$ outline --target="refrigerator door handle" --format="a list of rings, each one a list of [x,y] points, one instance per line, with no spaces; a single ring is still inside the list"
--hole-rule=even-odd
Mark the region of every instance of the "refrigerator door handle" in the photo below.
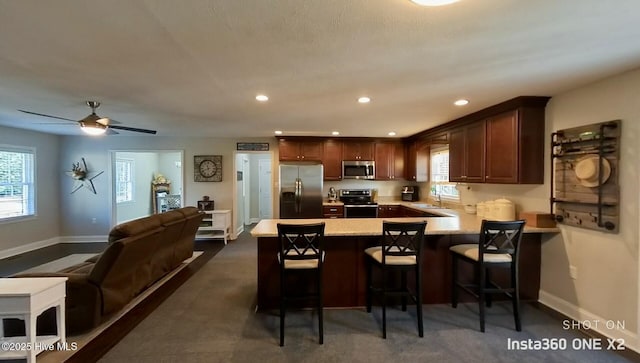
[[[297,213],[301,213],[301,207],[302,187],[301,178],[296,178],[295,185],[295,199],[296,211]]]

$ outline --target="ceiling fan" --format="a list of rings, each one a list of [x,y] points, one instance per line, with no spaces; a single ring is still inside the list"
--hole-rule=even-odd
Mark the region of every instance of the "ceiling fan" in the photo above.
[[[18,111],[29,114],[79,123],[82,131],[90,135],[100,135],[105,133],[110,134],[119,134],[113,129],[144,133],[153,134],[158,133],[154,130],[152,130],[116,125],[120,122],[106,118],[101,117],[96,114],[95,110],[100,106],[100,102],[94,101],[86,101],[87,106],[91,107],[92,113],[81,120],[74,120],[62,117],[38,113],[25,110],[18,110]]]

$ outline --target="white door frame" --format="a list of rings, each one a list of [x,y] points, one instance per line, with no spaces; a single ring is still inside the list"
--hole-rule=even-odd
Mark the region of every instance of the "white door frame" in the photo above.
[[[238,186],[237,179],[237,173],[240,169],[238,168],[237,161],[237,154],[269,154],[270,156],[272,168],[271,178],[272,192],[272,196],[274,196],[277,189],[274,167],[278,167],[274,161],[275,159],[275,150],[265,151],[239,151],[235,150],[233,153],[233,169],[234,173],[233,178],[233,185],[232,202],[233,206],[232,213],[232,223],[234,227],[232,230],[232,239],[236,239],[238,234],[243,231],[238,231],[235,227],[237,219],[238,221],[237,206],[238,201],[237,194],[237,190]],[[275,203],[272,207],[272,215],[275,215],[274,211]],[[276,198],[271,198],[273,202]]]

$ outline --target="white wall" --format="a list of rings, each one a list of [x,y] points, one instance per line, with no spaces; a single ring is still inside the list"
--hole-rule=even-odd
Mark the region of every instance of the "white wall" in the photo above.
[[[72,162],[60,163],[58,159],[60,147],[59,137],[54,135],[0,126],[0,144],[30,147],[36,147],[36,179],[37,187],[36,202],[37,216],[32,219],[10,223],[0,223],[0,251],[14,249],[20,250],[26,244],[54,239],[60,236],[59,222],[62,214],[59,208],[60,192],[69,194],[70,190],[61,192],[60,185],[61,180],[72,183],[71,178],[65,175],[65,171],[71,170]]]
[[[622,119],[621,155],[619,175],[620,179],[620,233],[612,234],[561,225],[562,234],[545,239],[542,248],[541,285],[540,301],[576,319],[600,319],[600,332],[608,336],[625,339],[626,344],[638,351],[640,344],[638,339],[639,295],[639,235],[640,215],[639,211],[640,159],[640,70],[636,70],[554,96],[546,107],[546,137],[545,144],[549,146],[551,132],[562,129],[617,119]],[[463,202],[472,203],[504,196],[514,201],[520,210],[549,211],[550,181],[549,167],[550,149],[546,148],[545,185],[489,185],[469,184],[471,191],[462,189]],[[625,322],[625,329],[607,329],[604,325],[606,320]],[[569,275],[569,265],[576,267],[578,278],[574,280]]]
[[[640,175],[640,145],[638,141],[640,136],[640,70],[623,74],[553,97],[547,108],[547,135],[556,130],[616,119],[622,119],[621,151],[619,172],[620,182],[620,233],[610,234],[571,227],[562,227],[562,238],[553,239],[543,246],[542,255],[543,266],[541,277],[541,298],[556,306],[567,303],[561,308],[566,310],[577,306],[581,316],[591,316],[626,322],[627,340],[637,351],[640,347],[638,339],[638,284],[639,264],[638,253],[640,216],[638,203]],[[578,267],[578,279],[572,281],[568,276],[568,264]],[[613,335],[622,332],[604,329],[603,333]]]
[[[160,173],[164,175],[167,179],[171,181],[171,194],[182,195],[183,188],[182,181],[183,172],[184,168],[181,164],[181,154],[178,152],[165,152],[157,154],[158,158],[158,163],[157,168],[154,174]],[[187,175],[191,177],[191,174]]]
[[[117,219],[116,223],[118,223],[149,215],[153,213],[151,194],[151,183],[153,176],[157,169],[158,161],[158,155],[155,153],[143,152],[145,153],[123,152],[117,152],[115,157],[134,161],[134,167],[133,173],[134,187],[133,201],[129,202],[120,203],[116,205],[117,211]]]
[[[259,190],[259,164],[260,160],[271,160],[271,154],[265,153],[253,153],[248,155],[249,158],[250,172],[249,188],[250,192],[250,207],[249,216],[251,220],[259,219],[259,203],[260,197]]]

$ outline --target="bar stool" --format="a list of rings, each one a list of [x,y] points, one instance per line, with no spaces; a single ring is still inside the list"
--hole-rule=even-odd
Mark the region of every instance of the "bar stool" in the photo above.
[[[318,314],[319,344],[323,344],[323,306],[322,283],[322,273],[325,253],[323,245],[325,222],[314,224],[277,224],[280,249],[278,260],[280,268],[280,346],[284,346],[284,331],[285,313],[288,301],[297,300],[316,300]],[[316,290],[310,293],[302,293],[294,294],[287,289],[287,277],[294,274],[303,274],[313,272],[316,280]]]
[[[519,304],[518,264],[519,248],[525,221],[510,221],[504,222],[483,220],[478,244],[462,244],[449,247],[452,260],[452,307],[456,308],[458,300],[458,288],[461,288],[476,297],[479,303],[480,331],[485,332],[485,300],[487,308],[491,306],[492,294],[502,293],[508,296],[512,301],[516,330],[521,332],[521,324]],[[474,266],[476,283],[462,283],[458,277],[458,260],[470,263]],[[501,286],[492,281],[490,275],[490,268],[503,268],[510,269],[510,287]]]
[[[405,222],[395,222],[383,221],[383,230],[379,246],[371,247],[364,250],[367,257],[367,293],[366,298],[367,312],[371,313],[372,299],[373,294],[380,296],[382,303],[383,336],[386,340],[386,305],[388,296],[400,296],[402,300],[402,311],[406,311],[407,298],[410,297],[416,304],[419,336],[423,338],[422,297],[422,250],[424,242],[424,235],[427,221],[409,223]],[[377,266],[382,272],[382,284],[377,287],[373,285],[373,266]],[[389,275],[395,271],[400,271],[401,281],[400,286],[391,286]],[[411,270],[415,275],[415,287],[413,293],[407,283],[407,274]]]

